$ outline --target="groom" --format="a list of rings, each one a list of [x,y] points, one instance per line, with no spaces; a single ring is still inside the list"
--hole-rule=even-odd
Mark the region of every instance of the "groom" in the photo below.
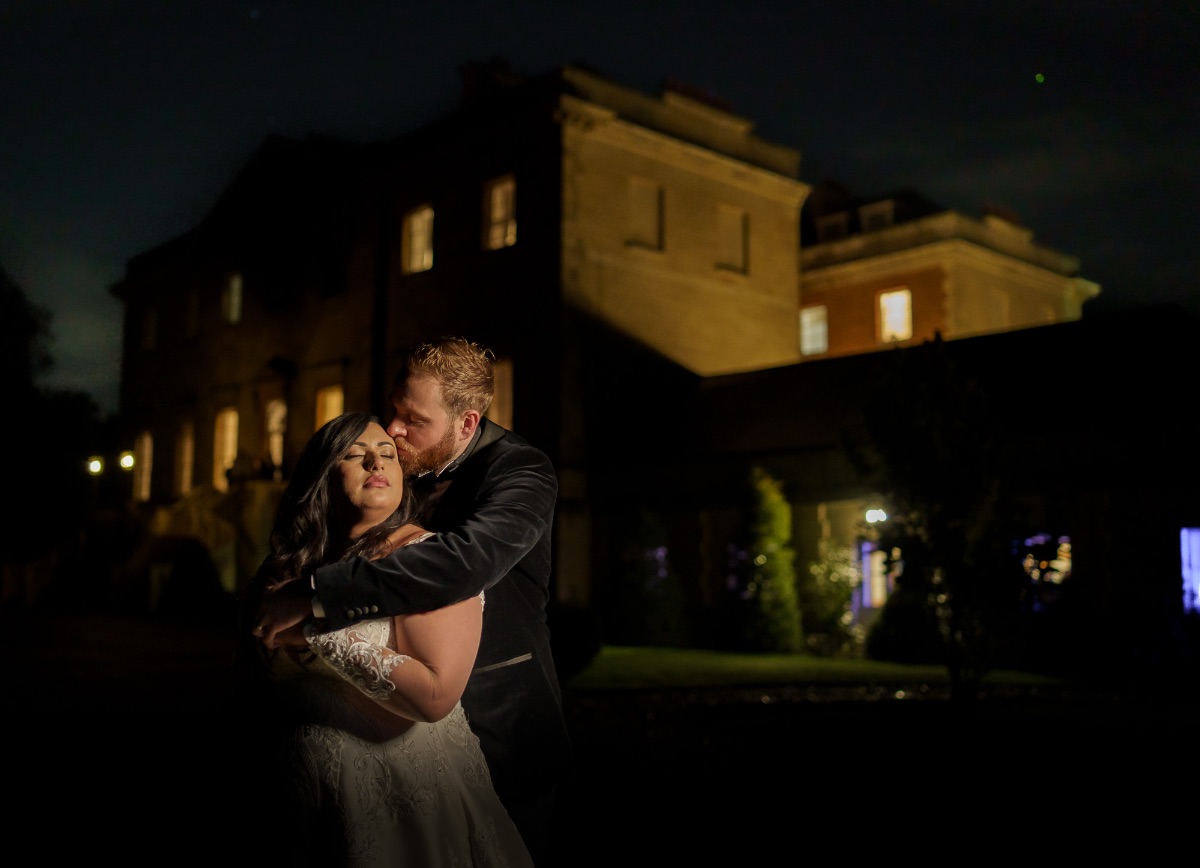
[[[518,436],[484,417],[494,392],[492,353],[460,337],[424,344],[409,354],[396,378],[391,397],[393,417],[387,428],[421,509],[417,522],[437,534],[420,545],[403,547],[376,561],[359,558],[318,568],[303,595],[282,591],[264,601],[254,631],[269,648],[305,644],[296,627],[314,615],[329,629],[339,629],[363,619],[428,611],[486,592],[482,636],[475,666],[461,701],[472,729],[479,737],[496,790],[536,861],[545,854],[556,787],[570,771],[571,751],[546,620],[551,562],[551,538],[558,478],[547,456]]]

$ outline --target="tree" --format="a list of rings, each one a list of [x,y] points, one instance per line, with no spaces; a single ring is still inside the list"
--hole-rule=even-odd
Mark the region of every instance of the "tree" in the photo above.
[[[102,426],[96,403],[84,393],[66,390],[39,390],[34,380],[52,366],[53,360],[47,349],[52,336],[50,313],[32,304],[16,281],[0,265],[0,388],[5,400],[6,424],[0,427],[0,443],[11,460],[6,475],[6,488],[13,496],[0,540],[0,564],[6,568],[34,562],[62,564],[78,545],[80,530],[89,518],[90,482],[84,470],[86,457]]]
[[[15,280],[0,265],[0,354],[0,386],[10,407],[25,409],[33,404],[36,393],[34,383],[35,377],[49,369],[53,363],[47,349],[51,335],[50,328],[51,315],[48,311],[32,304]]]
[[[856,644],[850,605],[854,591],[861,582],[861,573],[853,547],[823,545],[820,559],[809,563],[807,574],[800,576],[798,583],[798,596],[803,633],[809,650],[824,655],[844,654]]]
[[[1007,547],[1017,521],[1007,484],[1013,467],[1002,425],[980,383],[953,362],[939,337],[919,347],[897,351],[893,365],[877,381],[878,390],[868,401],[863,415],[869,445],[850,451],[860,468],[882,486],[892,509],[878,540],[898,585],[867,641],[868,655],[917,663],[936,655],[948,668],[954,698],[973,699],[980,683],[1020,632],[1013,620],[1019,617],[1023,577],[1019,563]]]
[[[756,651],[796,653],[804,649],[795,566],[795,553],[792,547],[792,517],[791,508],[783,493],[781,484],[757,465],[751,468],[749,480],[752,498],[749,544],[741,555],[743,581],[740,588],[741,618],[741,640],[745,648]]]

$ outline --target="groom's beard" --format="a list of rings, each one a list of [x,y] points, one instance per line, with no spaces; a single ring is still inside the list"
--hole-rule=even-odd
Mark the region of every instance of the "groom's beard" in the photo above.
[[[423,473],[440,471],[454,456],[455,448],[457,444],[453,428],[448,428],[442,439],[434,445],[422,450],[413,450],[405,441],[405,446],[399,446],[398,451],[402,468],[407,475],[418,475]]]

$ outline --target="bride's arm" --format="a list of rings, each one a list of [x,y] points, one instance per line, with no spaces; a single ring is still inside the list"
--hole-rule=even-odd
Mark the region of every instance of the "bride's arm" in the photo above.
[[[355,629],[319,634],[309,627],[304,634],[314,651],[340,675],[395,714],[416,721],[437,721],[446,716],[460,699],[474,664],[482,628],[482,600],[476,597],[431,612],[394,618],[393,622],[397,643],[412,653],[404,654],[371,642]]]
[[[432,722],[444,718],[460,699],[474,664],[481,636],[483,601],[481,597],[474,597],[428,612],[392,618],[395,645],[411,653],[405,654],[373,642],[353,628],[321,634],[311,624],[303,630],[311,648],[338,674],[393,713],[410,720]],[[428,535],[419,526],[408,524],[392,532],[389,540],[393,548],[420,541]]]

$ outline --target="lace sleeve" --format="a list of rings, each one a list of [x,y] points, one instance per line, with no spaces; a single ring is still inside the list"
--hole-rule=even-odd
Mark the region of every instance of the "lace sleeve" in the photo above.
[[[411,658],[381,645],[370,642],[360,632],[349,628],[320,634],[310,625],[305,625],[304,634],[311,649],[336,673],[373,699],[387,702],[395,688],[390,676],[393,670]]]
[[[304,627],[304,635],[312,651],[337,674],[371,698],[387,702],[395,690],[395,685],[391,679],[393,670],[412,658],[386,647],[386,635],[366,635],[357,628],[347,628],[324,633],[317,632],[310,623]],[[435,534],[428,531],[402,544],[408,546],[428,539]],[[359,625],[362,631],[370,632],[370,621]],[[483,593],[478,596],[483,604]]]

